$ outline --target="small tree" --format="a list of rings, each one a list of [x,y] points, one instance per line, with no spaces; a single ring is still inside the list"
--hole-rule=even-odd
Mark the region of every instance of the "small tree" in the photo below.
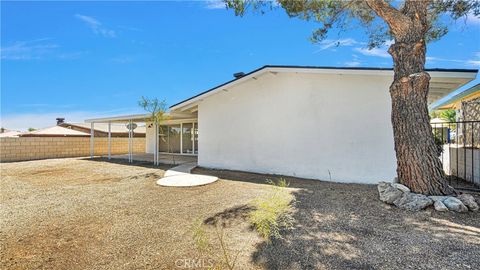
[[[165,100],[160,101],[157,97],[152,99],[142,96],[138,103],[140,107],[142,107],[145,111],[150,112],[151,116],[150,117],[145,120],[147,120],[158,123],[167,119],[167,115],[166,114],[168,106]]]
[[[146,111],[150,113],[149,117],[144,120],[147,122],[151,122],[160,126],[161,123],[169,119],[169,117],[167,114],[168,107],[166,101],[161,99],[161,101],[157,98],[152,98],[152,99],[142,96],[138,103],[140,107],[141,107]],[[165,140],[162,136],[162,140],[167,144],[169,153],[171,150],[170,142]],[[175,158],[172,154],[173,163],[175,164]],[[168,128],[167,131],[168,133]]]
[[[430,77],[425,68],[427,42],[439,39],[448,32],[448,28],[439,20],[444,14],[456,20],[471,14],[477,17],[480,13],[480,1],[470,0],[408,0],[400,1],[378,0],[256,0],[224,0],[228,8],[234,9],[236,16],[242,16],[249,10],[259,10],[263,13],[266,8],[282,7],[289,16],[319,23],[319,28],[313,32],[312,38],[314,42],[322,41],[334,26],[342,30],[349,30],[354,19],[367,30],[369,38],[368,48],[378,47],[391,40],[391,44],[388,51],[393,59],[394,78],[390,88],[392,107],[391,119],[392,123],[397,161],[397,173],[400,182],[411,188],[413,192],[435,195],[456,193],[454,189],[448,185],[440,160],[437,155],[437,149],[430,124],[427,103]]]
[[[32,132],[38,129],[30,127],[28,128],[28,132]]]

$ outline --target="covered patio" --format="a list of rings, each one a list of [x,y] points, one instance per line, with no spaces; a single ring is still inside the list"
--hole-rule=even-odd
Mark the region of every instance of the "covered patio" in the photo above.
[[[197,162],[197,156],[189,155],[166,154],[159,153],[157,159],[159,164],[179,165],[187,163]],[[154,162],[155,158],[154,154],[145,153],[145,154],[132,154],[133,161],[146,162]],[[110,159],[115,159],[126,160],[130,159],[128,154],[124,154],[122,155],[112,155]]]
[[[171,112],[165,114],[165,119],[160,122],[153,119],[151,114],[140,114],[90,119],[84,121],[91,124],[90,144],[90,156],[93,160],[95,153],[95,137],[94,128],[96,123],[104,123],[108,124],[108,159],[123,159],[131,163],[135,161],[151,162],[155,165],[164,164],[170,164],[175,165],[187,163],[197,162],[198,146],[198,131],[197,116],[196,112],[185,113],[181,112]],[[112,142],[111,129],[112,125],[126,125],[128,132],[128,149],[127,153],[123,154],[112,155]],[[138,153],[138,149],[134,153],[133,141],[135,130],[140,125],[145,125],[146,130],[145,139],[145,148],[142,153]]]

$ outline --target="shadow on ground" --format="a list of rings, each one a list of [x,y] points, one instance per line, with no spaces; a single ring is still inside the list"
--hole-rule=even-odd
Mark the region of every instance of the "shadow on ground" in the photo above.
[[[377,197],[376,187],[372,185],[342,184],[285,177],[289,182],[296,200],[294,217],[295,221],[294,227],[291,231],[283,232],[284,238],[274,240],[270,243],[262,242],[256,246],[251,258],[252,264],[269,269],[449,269],[473,269],[480,264],[480,213],[438,213],[431,209],[414,213],[391,207],[379,201]],[[270,176],[241,172],[197,168],[194,172],[215,175],[225,180],[243,181],[263,183],[266,178],[273,179],[279,176]],[[237,222],[247,222],[248,212],[252,210],[245,204],[217,214],[204,221],[208,224],[231,224]]]
[[[176,166],[178,165],[165,164],[161,163],[160,164],[156,166],[151,163],[153,162],[133,160],[135,161],[131,162],[128,162],[128,160],[119,158],[115,159],[113,158],[109,160],[108,158],[104,157],[96,157],[92,159],[88,157],[84,158],[80,158],[79,160],[94,161],[99,162],[103,162],[122,165],[138,166],[139,167],[155,169],[167,170]]]

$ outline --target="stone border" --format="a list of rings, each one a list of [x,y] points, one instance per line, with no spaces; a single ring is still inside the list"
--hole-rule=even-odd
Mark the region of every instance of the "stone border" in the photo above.
[[[434,209],[441,212],[448,211],[462,212],[475,211],[479,211],[479,206],[472,195],[468,194],[462,194],[458,196],[428,196],[411,192],[409,188],[401,184],[397,183],[380,182],[377,187],[379,194],[380,200],[388,204],[394,205],[402,209],[413,211],[417,211],[422,210],[432,205],[433,205]]]

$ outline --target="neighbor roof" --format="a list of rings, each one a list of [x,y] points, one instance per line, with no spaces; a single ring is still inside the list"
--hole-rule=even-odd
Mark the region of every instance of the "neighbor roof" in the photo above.
[[[123,124],[112,124],[111,127],[111,133],[128,133],[128,129],[125,124],[121,123]],[[91,123],[62,123],[61,125],[66,127],[71,126],[76,126],[82,128],[84,128],[90,130],[91,128]],[[94,130],[97,131],[108,133],[108,123],[95,123],[94,126]],[[135,128],[134,132],[138,134],[141,133],[145,134],[146,130],[145,126],[137,126],[139,127]]]
[[[433,109],[446,109],[455,108],[457,104],[458,103],[465,100],[469,100],[470,99],[479,96],[480,98],[480,82],[472,87],[469,88],[457,94],[443,102],[442,102],[434,107]]]
[[[42,136],[49,137],[47,136],[57,137],[61,136],[72,137],[83,137],[90,136],[90,134],[83,132],[66,128],[59,126],[52,126],[54,127],[50,127],[33,131],[31,132],[24,133],[19,135],[21,137],[33,137]]]
[[[17,137],[23,132],[9,130],[1,133],[0,132],[0,137]]]
[[[266,65],[247,73],[243,77],[236,78],[221,84],[171,106],[170,109],[173,110],[179,109],[195,103],[201,99],[215,93],[223,88],[229,87],[253,78],[265,72],[298,72],[313,73],[336,74],[376,75],[393,76],[393,68],[363,67],[342,67],[320,66],[299,66],[277,65]],[[438,91],[433,87],[435,91],[431,91],[432,102],[446,95],[445,90],[451,91],[472,80],[475,78],[478,71],[477,69],[451,69],[436,68],[432,69],[426,69],[432,77],[459,78],[466,78],[468,81],[461,84],[448,82],[443,82],[444,84],[438,87]],[[447,89],[445,85],[450,85]],[[436,83],[441,84],[442,82],[438,82]]]

